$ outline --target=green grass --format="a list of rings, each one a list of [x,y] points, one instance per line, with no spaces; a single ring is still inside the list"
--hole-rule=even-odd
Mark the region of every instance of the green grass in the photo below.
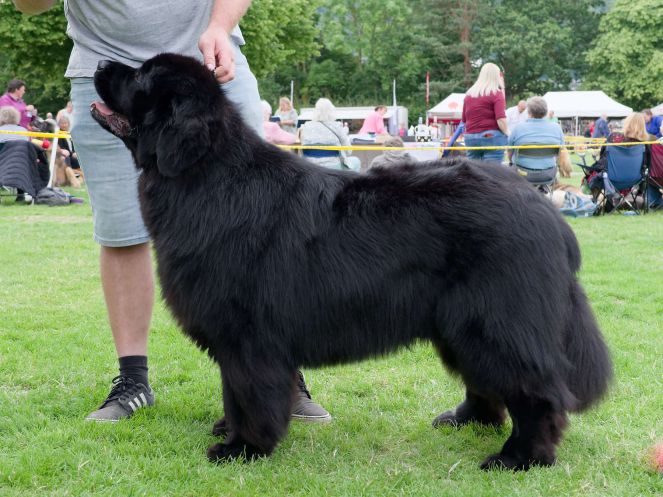
[[[581,277],[610,347],[617,375],[606,401],[583,415],[573,415],[555,467],[518,473],[478,470],[481,458],[500,449],[510,429],[497,430],[480,427],[433,430],[429,422],[440,412],[463,399],[462,385],[442,370],[432,348],[423,344],[384,359],[306,372],[313,396],[332,412],[335,421],[325,426],[294,424],[272,458],[249,464],[210,465],[204,457],[205,448],[216,441],[210,434],[211,424],[221,415],[219,374],[211,362],[180,333],[161,302],[156,306],[150,345],[151,378],[157,395],[157,407],[139,412],[132,420],[111,425],[85,423],[82,418],[104,398],[117,365],[99,283],[97,264],[98,249],[92,239],[89,204],[57,208],[15,205],[5,199],[0,209],[0,496],[191,496],[316,495],[527,496],[662,496],[663,478],[647,469],[646,449],[663,437],[663,291],[663,213],[629,217],[620,215],[570,220],[582,247],[584,259]]]

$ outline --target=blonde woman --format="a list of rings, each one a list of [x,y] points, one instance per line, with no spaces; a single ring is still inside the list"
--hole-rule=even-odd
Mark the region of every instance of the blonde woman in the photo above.
[[[465,97],[462,115],[462,120],[465,124],[465,145],[473,147],[503,146],[507,144],[508,129],[506,115],[503,74],[498,66],[492,63],[488,63],[482,66],[477,81],[468,90]],[[504,156],[504,150],[468,150],[468,157],[474,159],[501,163]]]
[[[293,109],[291,101],[286,97],[281,97],[279,100],[279,108],[275,115],[281,119],[279,123],[282,129],[287,132],[292,134],[296,133],[296,130],[298,118],[297,112]]]
[[[636,112],[627,116],[624,122],[622,131],[614,131],[609,134],[606,140],[607,143],[614,143],[637,142],[648,141],[649,136],[647,132],[645,118],[642,113]],[[594,191],[600,188],[603,184],[603,179],[601,173],[608,169],[608,147],[604,146],[601,148],[598,160],[588,169],[599,174],[591,174],[588,181],[590,189]],[[645,145],[643,160],[643,164],[649,163],[650,149],[650,145]]]

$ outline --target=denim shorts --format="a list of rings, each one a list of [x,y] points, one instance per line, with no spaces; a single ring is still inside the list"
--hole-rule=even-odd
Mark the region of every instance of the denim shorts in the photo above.
[[[507,146],[508,137],[498,130],[489,130],[478,133],[465,133],[464,140],[466,146],[473,147]],[[468,150],[467,153],[468,158],[478,160],[489,161],[501,164],[504,157],[504,149],[498,150]]]
[[[103,246],[116,247],[130,246],[148,242],[149,236],[141,215],[138,198],[137,184],[140,173],[135,167],[130,152],[120,140],[103,129],[92,118],[89,111],[91,102],[99,99],[94,87],[93,78],[72,78],[71,83],[71,98],[74,108],[73,126],[71,130],[72,137],[86,181],[93,213],[94,239]],[[246,59],[237,45],[235,51],[236,72],[233,80],[221,86],[229,99],[235,103],[246,123],[262,136],[262,111],[256,78],[251,72]]]

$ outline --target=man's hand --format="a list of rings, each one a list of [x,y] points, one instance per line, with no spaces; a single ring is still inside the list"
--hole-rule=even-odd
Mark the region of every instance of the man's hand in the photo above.
[[[203,57],[204,63],[214,74],[219,83],[225,83],[234,79],[235,71],[234,50],[229,38],[229,34],[221,27],[215,24],[210,24],[205,32],[201,35],[198,45]]]

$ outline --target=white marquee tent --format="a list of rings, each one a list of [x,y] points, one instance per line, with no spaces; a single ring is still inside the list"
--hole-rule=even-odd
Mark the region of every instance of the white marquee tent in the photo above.
[[[441,121],[459,121],[462,117],[463,104],[465,96],[465,93],[452,93],[439,103],[429,110],[427,112],[427,116],[430,122],[436,118]]]
[[[663,115],[663,103],[662,103],[657,106],[651,109],[653,114],[656,115]]]
[[[597,118],[604,114],[612,118],[624,117],[631,113],[632,109],[614,100],[601,91],[565,91],[561,92],[548,92],[542,97],[546,100],[549,109],[554,111],[555,118]]]

